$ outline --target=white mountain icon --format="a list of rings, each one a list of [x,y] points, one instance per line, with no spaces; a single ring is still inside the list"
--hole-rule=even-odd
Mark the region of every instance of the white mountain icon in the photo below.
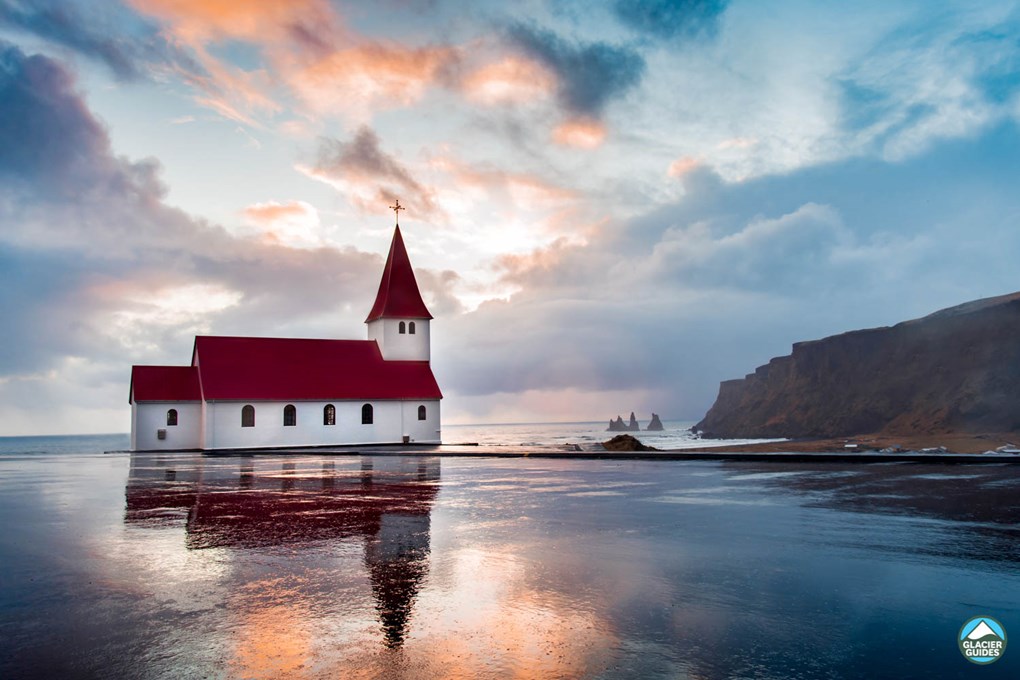
[[[978,640],[986,636],[991,635],[998,638],[999,636],[988,626],[984,620],[981,620],[979,624],[969,633],[966,635],[966,639],[974,640]]]

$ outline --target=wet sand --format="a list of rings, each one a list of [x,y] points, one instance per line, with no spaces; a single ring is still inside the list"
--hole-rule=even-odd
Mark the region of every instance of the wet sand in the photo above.
[[[4,566],[0,603],[0,677],[451,678],[554,677],[724,679],[931,677],[1020,677],[1020,655],[1009,649],[1002,660],[978,671],[962,657],[955,640],[962,623],[975,614],[997,617],[1009,632],[1020,630],[1020,478],[1014,466],[896,463],[872,465],[718,461],[606,460],[273,453],[220,455],[177,453],[105,455],[95,452],[0,455],[0,559]]]

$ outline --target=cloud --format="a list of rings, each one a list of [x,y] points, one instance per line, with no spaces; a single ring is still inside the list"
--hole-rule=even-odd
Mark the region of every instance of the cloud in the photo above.
[[[719,18],[728,4],[727,0],[616,0],[613,5],[613,10],[618,19],[631,29],[658,39],[666,40],[697,35],[714,31]]]
[[[476,403],[482,411],[503,399],[521,409],[521,394],[539,400],[576,391],[632,399],[615,410],[651,410],[696,420],[711,405],[721,380],[739,377],[774,356],[788,353],[793,342],[915,318],[951,304],[1020,289],[1011,254],[1020,251],[1015,221],[1020,214],[1020,197],[1014,190],[1020,171],[1010,160],[1020,151],[1020,129],[1009,125],[972,142],[949,144],[905,162],[847,161],[787,174],[727,183],[705,166],[687,172],[683,199],[591,233],[584,243],[558,241],[527,254],[502,257],[496,265],[504,282],[518,290],[507,300],[486,302],[472,312],[446,321],[445,344],[435,350],[436,370],[451,401]]]
[[[300,170],[312,177],[330,184],[343,194],[358,208],[369,213],[384,213],[392,202],[400,198],[418,219],[427,219],[439,216],[440,212],[434,200],[434,190],[418,182],[404,165],[381,149],[379,137],[371,128],[362,125],[349,142],[326,138],[321,141],[316,160],[311,167],[299,166]]]
[[[245,208],[241,213],[249,222],[262,230],[263,238],[266,242],[287,247],[317,247],[323,245],[319,231],[321,227],[318,211],[307,202],[296,200],[283,203],[272,201],[257,203]]]
[[[371,40],[347,28],[338,13],[325,0],[271,1],[252,3],[239,0],[208,2],[197,0],[131,0],[139,11],[165,22],[174,38],[194,52],[209,76],[192,80],[201,91],[200,102],[230,119],[255,125],[252,114],[274,114],[280,111],[280,90],[293,95],[314,115],[343,116],[351,120],[365,121],[380,110],[405,107],[419,101],[430,87],[456,87],[459,50],[446,46],[408,47],[400,43]],[[262,57],[260,68],[240,69],[222,59],[214,48],[234,41],[254,45]]]
[[[202,70],[189,56],[161,34],[155,27],[111,6],[103,13],[88,12],[88,6],[82,7],[70,0],[35,0],[29,4],[12,0],[0,0],[0,25],[27,32],[105,63],[119,80],[128,81],[151,77],[153,68],[162,69],[170,65],[197,73]]]
[[[316,45],[329,44],[332,36],[342,31],[341,22],[326,0],[264,0],[254,3],[243,0],[219,0],[212,2],[205,0],[127,0],[139,11],[171,23],[175,36],[188,43],[198,44],[221,39],[238,39],[255,42],[279,42],[296,39],[303,43]]]
[[[557,126],[553,131],[552,137],[555,142],[561,145],[587,149],[598,148],[604,141],[607,133],[605,125],[599,121],[587,118],[574,118],[566,121]]]
[[[12,45],[0,41],[0,100],[4,113],[4,124],[0,126],[0,175],[6,184],[17,184],[20,189],[39,195],[67,194],[78,191],[80,181],[93,170],[89,162],[93,156],[104,154],[108,149],[103,129],[91,116],[72,89],[72,77],[54,61],[38,55],[29,57]],[[52,136],[54,130],[60,131],[62,136],[57,138]]]
[[[365,120],[375,111],[409,106],[422,98],[429,87],[438,84],[449,84],[460,59],[457,50],[449,47],[407,48],[401,45],[371,43],[332,51],[307,64],[295,64],[285,67],[287,82],[314,111],[321,113],[343,113],[354,120]]]
[[[556,77],[540,64],[533,60],[510,55],[498,60],[481,66],[464,76],[460,88],[468,99],[486,105],[529,102],[549,96],[554,90],[556,85]]]
[[[507,35],[511,43],[555,74],[558,81],[557,95],[562,106],[572,115],[597,119],[613,99],[623,96],[640,82],[646,70],[646,64],[640,54],[631,48],[613,45],[602,41],[583,43],[570,42],[551,31],[530,25],[518,23],[507,28]]]
[[[0,264],[6,276],[0,299],[7,334],[0,353],[0,379],[3,403],[22,404],[47,399],[47,412],[56,414],[46,429],[64,432],[89,420],[82,413],[92,408],[106,430],[127,428],[127,410],[121,426],[110,426],[110,411],[123,403],[129,367],[132,363],[186,363],[195,332],[265,335],[354,335],[369,304],[382,263],[381,254],[321,247],[298,249],[259,239],[237,237],[165,204],[159,164],[153,160],[134,162],[113,155],[107,133],[75,92],[73,78],[60,62],[6,45],[0,46],[0,105],[7,116],[0,130]],[[250,207],[250,218],[273,226],[310,220],[316,213],[310,205],[294,202]],[[433,293],[441,302],[450,277],[438,273]],[[75,420],[61,419],[65,405]],[[17,423],[4,423],[8,433]]]

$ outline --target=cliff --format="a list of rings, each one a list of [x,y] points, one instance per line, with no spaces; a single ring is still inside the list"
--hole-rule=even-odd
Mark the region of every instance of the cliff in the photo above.
[[[707,437],[841,437],[867,433],[912,434],[1020,431],[1020,293],[971,302],[894,326],[850,332],[815,341],[794,344],[792,355],[776,358],[744,378],[722,382],[716,402],[694,429]]]

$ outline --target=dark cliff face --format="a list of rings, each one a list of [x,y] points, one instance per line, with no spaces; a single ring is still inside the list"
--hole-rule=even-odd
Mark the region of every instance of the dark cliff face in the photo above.
[[[794,344],[791,356],[777,357],[745,378],[723,382],[714,405],[695,429],[710,437],[835,437],[880,432],[892,434],[1020,431],[1020,292],[1010,295],[972,302],[890,327],[856,331],[819,340]]]

